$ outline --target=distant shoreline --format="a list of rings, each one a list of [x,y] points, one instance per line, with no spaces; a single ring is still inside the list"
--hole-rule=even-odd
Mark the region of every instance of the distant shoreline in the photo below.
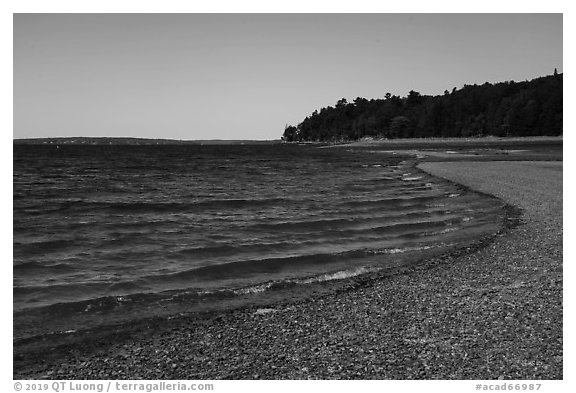
[[[426,138],[404,138],[390,139],[368,138],[337,142],[285,142],[279,139],[275,140],[226,140],[222,139],[198,140],[157,139],[149,138],[127,137],[61,137],[39,138],[21,138],[13,139],[13,145],[44,145],[48,144],[65,145],[272,145],[277,144],[300,145],[316,145],[324,147],[363,146],[375,146],[422,145],[439,146],[445,144],[487,144],[526,143],[530,144],[549,143],[563,143],[563,136],[538,136],[516,137],[500,137],[486,136],[484,137],[476,137],[444,138],[440,137]]]
[[[356,141],[346,142],[342,145],[356,145],[405,144],[413,143],[416,144],[432,144],[430,145],[448,143],[490,143],[513,142],[527,142],[531,143],[552,142],[563,142],[563,136],[537,136],[515,137],[505,137],[485,136],[483,137],[449,137],[445,138],[441,137],[421,138],[403,138],[389,139],[367,138],[363,138]]]
[[[57,145],[263,145],[280,144],[281,140],[223,140],[219,139],[207,140],[186,140],[164,139],[141,138],[133,137],[52,137],[50,138],[21,138],[12,140],[14,145],[48,145],[46,144]]]

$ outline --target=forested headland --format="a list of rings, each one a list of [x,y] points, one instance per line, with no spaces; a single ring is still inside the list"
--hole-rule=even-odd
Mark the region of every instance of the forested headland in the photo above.
[[[530,81],[520,82],[511,81],[493,84],[487,82],[481,85],[465,85],[460,89],[446,90],[443,95],[433,96],[424,95],[412,90],[405,98],[386,93],[382,99],[367,99],[358,97],[352,103],[343,98],[337,101],[334,107],[329,106],[315,111],[296,126],[286,126],[282,139],[286,142],[301,142],[314,141],[331,142],[354,140],[366,137],[381,138],[469,137],[494,136],[502,137],[511,136],[557,136],[563,133],[563,75],[554,71],[553,75],[537,78]]]

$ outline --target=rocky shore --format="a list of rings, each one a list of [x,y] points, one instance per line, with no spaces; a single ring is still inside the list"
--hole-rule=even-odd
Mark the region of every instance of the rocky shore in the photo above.
[[[298,302],[218,313],[178,317],[170,320],[154,320],[117,331],[95,332],[91,338],[79,343],[75,341],[39,352],[20,346],[14,357],[14,378],[59,379],[429,379],[563,379],[562,324],[562,162],[459,162],[454,163],[424,163],[422,169],[500,198],[521,209],[521,222],[470,250],[462,250],[383,278],[374,277],[355,281],[331,295]]]

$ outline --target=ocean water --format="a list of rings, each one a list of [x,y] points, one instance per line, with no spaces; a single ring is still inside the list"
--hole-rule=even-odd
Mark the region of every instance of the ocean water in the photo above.
[[[250,299],[272,297],[287,290],[301,292],[314,283],[328,282],[384,269],[389,269],[462,246],[500,228],[503,207],[497,200],[479,195],[415,169],[405,158],[383,153],[354,152],[344,148],[320,149],[314,146],[85,146],[15,145],[13,177],[13,282],[14,334],[17,338],[134,320],[138,318],[209,309],[218,305],[249,303]]]

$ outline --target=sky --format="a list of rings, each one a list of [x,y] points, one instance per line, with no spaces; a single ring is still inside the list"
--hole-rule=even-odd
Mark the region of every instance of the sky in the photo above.
[[[381,98],[388,92],[404,97],[411,89],[431,96],[468,84],[514,80],[522,81],[563,71],[562,14],[14,14],[13,46],[13,138],[73,136],[104,136],[182,139],[279,139],[287,124],[296,125],[315,110],[334,104],[343,97],[352,102],[356,97]]]

